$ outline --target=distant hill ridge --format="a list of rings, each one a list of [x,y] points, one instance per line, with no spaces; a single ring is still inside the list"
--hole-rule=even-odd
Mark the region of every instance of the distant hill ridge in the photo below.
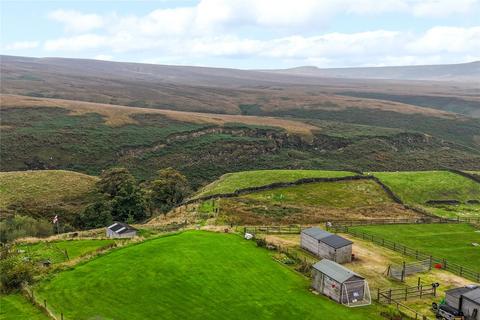
[[[363,79],[381,79],[404,80],[433,80],[440,81],[444,80],[465,81],[480,80],[480,61],[456,64],[432,65],[396,66],[368,67],[332,68],[320,68],[313,66],[301,66],[288,69],[272,70],[262,70],[265,72],[302,76],[330,78]]]

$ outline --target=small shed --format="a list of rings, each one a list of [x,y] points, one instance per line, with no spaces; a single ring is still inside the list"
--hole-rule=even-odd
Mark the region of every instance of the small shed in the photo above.
[[[469,286],[451,289],[445,292],[445,303],[449,306],[463,313],[466,320],[480,320],[480,287],[474,285]]]
[[[116,222],[106,228],[106,236],[110,238],[131,238],[136,236],[138,230],[135,228],[127,224],[119,222]]]
[[[303,230],[301,233],[301,239],[300,244],[302,248],[321,258],[325,258],[340,263],[344,263],[351,262],[352,258],[352,246],[353,242],[342,237],[315,227],[311,227]]]
[[[327,259],[323,259],[314,265],[312,271],[312,287],[318,292],[323,294],[340,303],[351,307],[356,306],[369,305],[371,302],[371,298],[368,283],[363,277],[335,262]]]

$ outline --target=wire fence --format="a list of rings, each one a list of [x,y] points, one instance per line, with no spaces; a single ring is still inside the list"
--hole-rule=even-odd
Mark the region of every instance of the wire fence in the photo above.
[[[364,240],[368,240],[372,242],[407,256],[415,258],[417,260],[429,260],[430,268],[443,269],[465,278],[478,282],[480,281],[480,272],[456,263],[451,262],[446,259],[437,257],[431,255],[390,240],[361,231],[352,228],[348,226],[343,226],[335,225],[334,230],[347,233]]]
[[[409,263],[404,262],[401,264],[393,264],[388,267],[387,275],[399,281],[404,281],[406,276],[412,275],[418,273],[423,272],[431,270],[432,262],[428,259]]]

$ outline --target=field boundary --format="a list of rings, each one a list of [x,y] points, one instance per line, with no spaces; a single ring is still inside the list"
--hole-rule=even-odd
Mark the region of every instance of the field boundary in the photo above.
[[[180,205],[185,205],[197,202],[202,201],[210,200],[216,198],[227,198],[236,197],[240,195],[260,191],[268,190],[285,187],[294,186],[312,183],[329,182],[347,181],[358,180],[364,180],[373,179],[368,176],[360,175],[357,174],[352,176],[324,178],[323,177],[311,178],[304,178],[289,182],[276,182],[269,184],[260,186],[243,188],[235,190],[234,192],[226,193],[220,193],[194,198],[185,201]]]
[[[430,268],[442,269],[473,281],[480,282],[480,272],[471,269],[462,265],[451,262],[444,258],[440,258],[406,246],[401,243],[396,242],[361,231],[354,230],[351,226],[343,226],[337,225],[332,227],[335,231],[349,234],[355,237],[370,241],[373,243],[400,253],[406,256],[413,257],[416,261],[429,260],[430,262]],[[450,222],[443,222],[446,223],[458,223],[452,221]]]
[[[449,172],[457,174],[467,178],[474,181],[478,183],[480,183],[480,177],[474,176],[476,175],[470,174],[470,173],[455,169],[451,168],[446,168],[445,171],[449,171]]]
[[[435,215],[425,210],[407,204],[386,185],[373,175],[368,175],[359,174],[350,176],[329,178],[304,178],[290,182],[278,182],[261,186],[238,189],[230,193],[222,193],[209,195],[195,198],[184,201],[179,205],[188,205],[194,203],[220,198],[230,198],[237,197],[244,194],[252,193],[258,191],[270,190],[285,187],[295,186],[312,183],[327,182],[352,181],[359,180],[371,180],[375,182],[386,192],[390,199],[396,203],[401,205],[406,209],[408,209],[425,216],[436,217]]]

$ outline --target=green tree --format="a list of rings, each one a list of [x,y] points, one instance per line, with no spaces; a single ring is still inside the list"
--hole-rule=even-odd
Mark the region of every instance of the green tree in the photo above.
[[[150,204],[153,209],[157,209],[164,214],[180,203],[188,194],[190,190],[187,178],[175,169],[171,168],[167,168],[159,171],[156,179],[149,183],[148,191],[147,192]]]
[[[102,173],[100,181],[97,183],[97,187],[101,196],[99,201],[106,201],[110,208],[110,212],[112,219],[124,222],[133,218],[134,221],[141,221],[147,217],[147,206],[145,196],[141,188],[139,187],[135,178],[126,168],[112,168]],[[98,207],[106,209],[104,205],[97,204]]]
[[[77,217],[75,222],[77,226],[83,229],[87,229],[94,228],[103,227],[111,224],[113,220],[112,215],[112,209],[111,205],[109,201],[102,199],[100,199],[95,202],[87,206]]]

